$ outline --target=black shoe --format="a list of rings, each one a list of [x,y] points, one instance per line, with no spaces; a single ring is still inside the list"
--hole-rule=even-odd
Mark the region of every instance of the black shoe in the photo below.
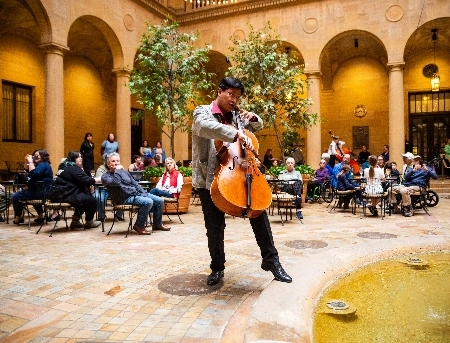
[[[266,271],[271,271],[275,279],[278,281],[290,283],[292,282],[292,278],[285,272],[283,268],[279,262],[272,263],[263,261],[261,265],[261,268]]]
[[[51,217],[50,216],[47,220],[47,222],[56,222],[60,221],[61,217],[60,219],[60,215],[57,215],[57,216],[53,218]]]
[[[34,219],[34,222],[39,224],[43,224],[45,222],[45,218],[37,217],[39,218]]]
[[[119,216],[116,214],[115,217],[117,221],[121,222],[125,220],[124,218]]]
[[[14,219],[13,221],[13,224],[18,225],[22,223],[24,223],[24,219],[22,216],[22,219],[21,217],[17,223]]]
[[[302,220],[303,218],[302,212],[299,210],[296,212],[296,215],[297,219]]]
[[[212,271],[210,275],[208,276],[207,281],[207,285],[211,286],[217,284],[220,280],[220,279],[224,277],[224,271]]]

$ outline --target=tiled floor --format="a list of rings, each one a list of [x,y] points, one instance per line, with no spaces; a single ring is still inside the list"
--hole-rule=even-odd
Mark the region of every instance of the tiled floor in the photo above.
[[[224,281],[212,290],[201,283],[209,272],[209,256],[200,206],[196,202],[182,218],[185,224],[180,224],[176,216],[172,216],[172,230],[168,232],[157,231],[150,236],[131,235],[125,239],[126,223],[120,223],[108,237],[99,229],[71,231],[59,230],[49,237],[50,225],[46,225],[39,234],[34,234],[39,227],[33,226],[29,232],[26,225],[0,224],[0,341],[5,342],[231,342],[249,342],[256,334],[248,332],[249,320],[254,314],[254,306],[270,285],[271,289],[294,290],[303,287],[298,277],[290,286],[273,281],[271,274],[260,269],[260,253],[247,220],[228,217],[225,238],[227,261]],[[449,227],[450,200],[442,198],[440,204],[431,210],[431,217],[419,210],[413,218],[405,218],[399,215],[385,218],[360,218],[360,209],[356,216],[337,210],[330,213],[324,204],[306,204],[303,211],[305,217],[303,225],[295,219],[282,226],[278,216],[270,216],[275,242],[285,269],[294,277],[305,259],[332,249],[336,250],[356,244],[362,246],[370,240],[356,236],[355,232],[380,231],[413,237],[432,235],[450,236]],[[177,282],[185,282],[192,295],[173,295],[180,286]],[[317,246],[302,248],[300,240],[326,242]],[[107,221],[105,229],[109,229],[111,222]],[[173,281],[173,292],[169,288]],[[164,217],[165,225],[170,222]]]

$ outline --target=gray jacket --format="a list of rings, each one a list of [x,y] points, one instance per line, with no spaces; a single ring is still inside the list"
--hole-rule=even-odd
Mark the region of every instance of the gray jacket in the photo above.
[[[147,196],[147,193],[131,175],[129,172],[123,169],[115,169],[114,173],[108,172],[104,173],[101,177],[102,184],[106,187],[111,186],[119,186],[121,190],[120,195],[121,201],[124,200],[133,195],[139,195],[145,197]]]
[[[214,173],[219,164],[216,154],[216,150],[214,144],[214,140],[220,140],[224,142],[232,142],[237,134],[237,125],[236,118],[233,118],[233,126],[222,124],[219,118],[213,115],[212,110],[212,104],[199,106],[194,110],[194,118],[192,128],[192,181],[193,187],[210,189],[212,183],[214,178]],[[246,123],[245,128],[252,132],[262,129],[263,125],[261,118],[257,116],[258,121]]]

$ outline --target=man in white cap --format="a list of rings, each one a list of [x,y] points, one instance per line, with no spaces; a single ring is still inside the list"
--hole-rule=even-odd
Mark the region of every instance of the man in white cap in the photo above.
[[[406,217],[410,217],[414,215],[412,207],[410,194],[416,192],[420,191],[420,188],[426,188],[429,178],[437,179],[438,177],[435,171],[424,164],[420,164],[421,157],[417,155],[415,156],[410,153],[407,153],[402,155],[404,159],[411,160],[411,166],[408,166],[404,174],[404,180],[402,185],[392,187],[392,192],[390,189],[390,201],[393,207],[394,213],[397,212],[397,201],[395,194],[401,193],[402,199],[402,203],[404,211],[403,215]]]
[[[402,155],[404,164],[403,167],[402,171],[402,175],[404,175],[408,167],[412,167],[413,163],[414,156],[411,152],[407,152],[403,154]]]

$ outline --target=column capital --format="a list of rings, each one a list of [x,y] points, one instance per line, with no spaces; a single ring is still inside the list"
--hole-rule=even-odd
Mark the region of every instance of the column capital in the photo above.
[[[317,79],[321,77],[322,75],[321,71],[319,70],[305,70],[304,73],[307,77],[309,79]]]
[[[405,64],[405,62],[401,61],[403,62],[388,63],[387,65],[389,72],[403,70],[403,68]]]
[[[68,47],[57,43],[49,42],[50,43],[45,43],[39,46],[46,54],[57,54],[63,56],[65,52],[69,51],[71,49]]]
[[[124,67],[125,68],[116,68],[111,71],[116,74],[117,77],[129,77],[131,73],[132,70]]]

